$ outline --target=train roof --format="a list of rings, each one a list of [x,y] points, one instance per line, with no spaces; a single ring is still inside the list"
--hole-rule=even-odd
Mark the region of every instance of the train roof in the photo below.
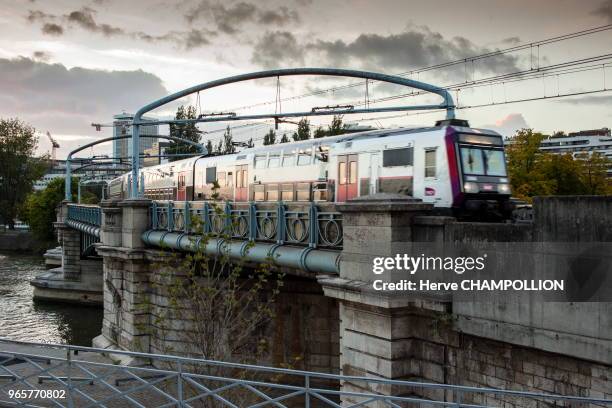
[[[432,127],[404,127],[388,129],[378,129],[351,133],[347,133],[340,135],[294,142],[248,148],[230,155],[210,156],[223,160],[227,160],[246,159],[249,154],[267,153],[271,150],[283,150],[287,148],[296,148],[338,143],[373,138],[377,138],[389,136],[402,133],[407,134],[414,134],[434,131],[449,127],[451,127],[458,132],[467,133],[474,133],[492,135],[502,137],[499,133],[491,130],[457,126],[436,126]],[[196,156],[190,158],[143,168],[142,171],[154,170],[171,166],[178,166],[183,169],[187,164],[205,156]]]

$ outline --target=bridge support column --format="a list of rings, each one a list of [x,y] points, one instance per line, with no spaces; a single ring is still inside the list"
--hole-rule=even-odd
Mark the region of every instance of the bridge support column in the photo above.
[[[102,233],[102,241],[96,250],[103,257],[104,281],[104,313],[102,334],[94,339],[94,346],[104,348],[117,348],[134,351],[150,352],[150,276],[152,269],[149,261],[147,260],[145,246],[141,239],[142,233],[149,228],[149,210],[151,201],[142,199],[121,201],[107,201],[103,202]],[[125,364],[139,364],[139,361],[121,361]]]
[[[414,371],[409,362],[411,350],[408,333],[414,328],[412,320],[415,313],[425,313],[444,310],[444,305],[438,302],[417,307],[406,299],[398,296],[389,297],[372,289],[372,282],[379,277],[372,272],[374,257],[395,257],[395,253],[406,253],[413,236],[412,227],[413,217],[429,213],[433,206],[407,196],[391,194],[378,194],[359,198],[337,206],[343,214],[343,251],[341,256],[340,273],[338,277],[318,277],[325,294],[339,300],[340,334],[340,374],[391,379],[407,379]],[[373,385],[371,391],[387,395],[397,395],[397,391],[388,385]],[[362,391],[365,384],[346,382],[341,383],[342,391]],[[355,403],[350,397],[345,397],[344,404]]]

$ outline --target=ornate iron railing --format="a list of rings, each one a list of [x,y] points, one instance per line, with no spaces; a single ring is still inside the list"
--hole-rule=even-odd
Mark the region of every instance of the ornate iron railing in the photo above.
[[[132,406],[144,408],[163,407],[271,407],[283,408],[292,407],[394,407],[415,406],[483,408],[490,406],[521,407],[534,406],[593,406],[612,407],[612,399],[496,389],[332,374],[222,362],[200,359],[73,346],[22,342],[0,339],[0,406],[49,407],[117,407]],[[148,364],[137,366],[116,365],[108,356],[109,352],[113,358],[128,357]]]
[[[80,243],[81,254],[84,256],[91,255],[93,248],[93,244],[100,242],[101,214],[101,207],[93,205],[68,204],[67,219],[66,217],[65,224],[81,232]]]
[[[226,235],[234,239],[238,239],[304,246],[315,248],[342,249],[342,214],[336,211],[332,204],[308,203],[260,202],[241,203],[231,202],[189,202],[155,201],[151,208],[151,229],[190,234],[199,232]]]

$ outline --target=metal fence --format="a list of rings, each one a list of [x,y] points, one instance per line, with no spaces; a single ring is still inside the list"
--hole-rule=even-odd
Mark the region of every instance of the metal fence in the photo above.
[[[93,205],[68,204],[67,218],[65,222],[68,226],[81,232],[80,241],[80,249],[82,255],[89,255],[93,254],[93,244],[100,242],[101,215],[101,207]]]
[[[445,406],[477,408],[488,406],[501,406],[508,408],[551,406],[586,406],[590,404],[605,407],[612,407],[612,400],[606,399],[556,395],[522,391],[515,391],[352,376],[346,376],[161,355],[115,351],[108,357],[109,350],[73,346],[20,342],[0,339],[0,405],[31,407],[191,407],[366,407]],[[117,365],[113,358],[133,358],[143,364],[139,366]],[[427,399],[423,395],[434,396]]]
[[[314,248],[342,249],[342,214],[333,210],[333,205],[312,203],[255,202],[245,203],[227,202],[223,203],[205,202],[181,202],[165,201],[163,202],[153,202],[151,210],[151,229],[173,232],[192,233],[198,232],[229,235],[231,238],[255,241],[272,242],[279,244],[302,245]]]

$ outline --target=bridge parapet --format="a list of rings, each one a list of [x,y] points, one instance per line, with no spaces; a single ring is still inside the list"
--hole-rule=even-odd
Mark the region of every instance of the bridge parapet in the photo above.
[[[174,232],[189,234],[198,233],[227,234],[233,239],[268,242],[274,242],[280,245],[295,245],[338,250],[342,250],[342,214],[337,211],[334,204],[318,203],[252,202],[247,203],[231,202],[188,202],[154,201],[151,207],[151,230]]]

